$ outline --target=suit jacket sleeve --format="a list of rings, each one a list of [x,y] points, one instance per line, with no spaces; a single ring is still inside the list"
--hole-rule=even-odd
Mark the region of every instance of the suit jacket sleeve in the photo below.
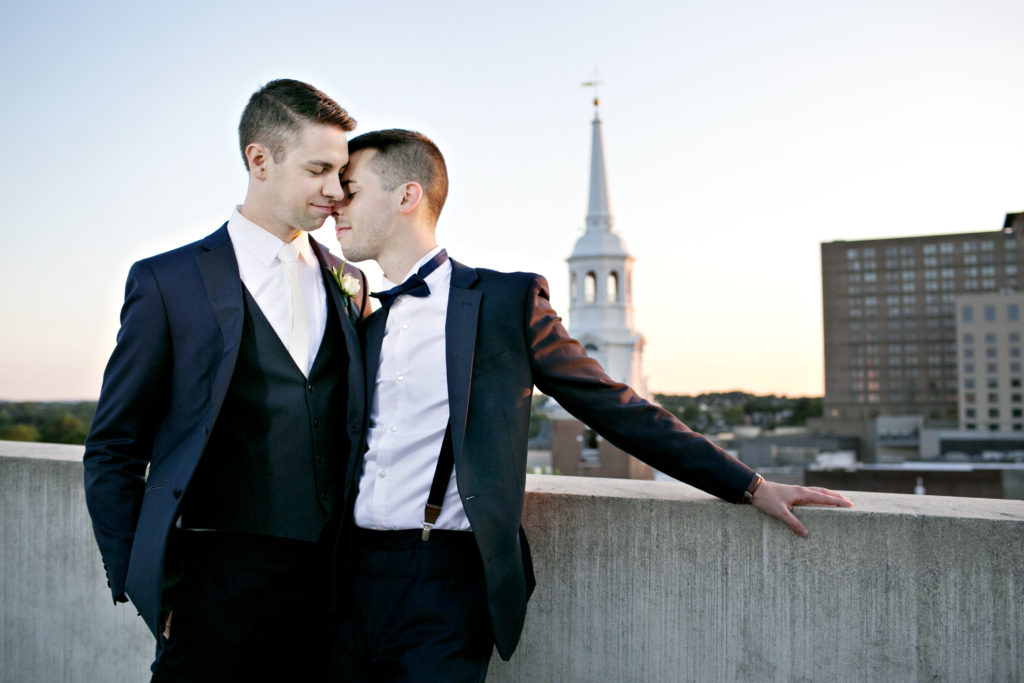
[[[590,357],[580,343],[569,336],[549,302],[547,282],[542,276],[533,276],[526,304],[526,328],[535,386],[556,399],[562,407],[592,428],[611,443],[664,473],[726,500],[738,502],[754,476],[754,471],[698,433],[692,431],[667,411],[645,400],[628,387],[609,378],[596,360]]]
[[[112,593],[115,598],[124,593],[128,564],[145,486],[145,475],[157,429],[166,411],[171,355],[166,315],[159,286],[149,268],[143,263],[136,263],[129,272],[116,345],[106,368],[97,408],[84,453],[84,472],[86,500]]]

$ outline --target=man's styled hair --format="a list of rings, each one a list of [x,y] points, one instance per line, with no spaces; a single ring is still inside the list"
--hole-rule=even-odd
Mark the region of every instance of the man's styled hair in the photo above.
[[[253,143],[263,144],[268,150],[277,164],[283,161],[287,146],[305,123],[323,124],[335,126],[347,132],[355,130],[356,122],[345,109],[324,93],[310,85],[293,79],[278,79],[268,83],[253,94],[243,112],[239,125],[239,140],[243,161],[248,171],[247,147]]]
[[[385,191],[392,191],[403,182],[416,182],[421,186],[428,201],[429,214],[435,224],[445,203],[448,191],[448,179],[445,161],[438,147],[427,137],[417,132],[399,129],[389,129],[366,133],[351,139],[348,147],[350,156],[361,149],[376,149],[377,154],[370,163],[372,170],[380,176]]]

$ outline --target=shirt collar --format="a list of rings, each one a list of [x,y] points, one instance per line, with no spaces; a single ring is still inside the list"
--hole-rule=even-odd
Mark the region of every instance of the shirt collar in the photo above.
[[[228,222],[228,231],[234,247],[244,249],[265,266],[270,266],[275,260],[280,249],[284,242],[277,237],[240,214],[240,206],[236,206]],[[318,265],[318,261],[310,243],[308,233],[302,230],[292,242],[296,247],[300,258],[308,265]]]

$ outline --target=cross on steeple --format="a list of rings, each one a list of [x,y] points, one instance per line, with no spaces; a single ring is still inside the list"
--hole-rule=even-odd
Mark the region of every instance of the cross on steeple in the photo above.
[[[594,92],[593,103],[595,107],[595,119],[597,114],[596,110],[600,103],[599,94],[599,87],[603,82],[598,79],[598,73],[597,68],[595,68],[593,80],[581,82],[582,87],[592,87]]]

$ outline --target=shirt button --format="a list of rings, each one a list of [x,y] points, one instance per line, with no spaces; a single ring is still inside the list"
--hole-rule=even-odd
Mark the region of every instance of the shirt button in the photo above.
[[[403,330],[407,330],[409,328],[409,324],[407,323],[402,323],[401,325],[401,329]]]
[[[386,478],[387,474],[387,472],[383,470],[378,473],[379,478]]]
[[[404,375],[398,375],[397,377],[397,381],[401,382],[404,381]]]
[[[397,426],[391,426],[390,429],[391,432],[396,432],[397,430]]]

